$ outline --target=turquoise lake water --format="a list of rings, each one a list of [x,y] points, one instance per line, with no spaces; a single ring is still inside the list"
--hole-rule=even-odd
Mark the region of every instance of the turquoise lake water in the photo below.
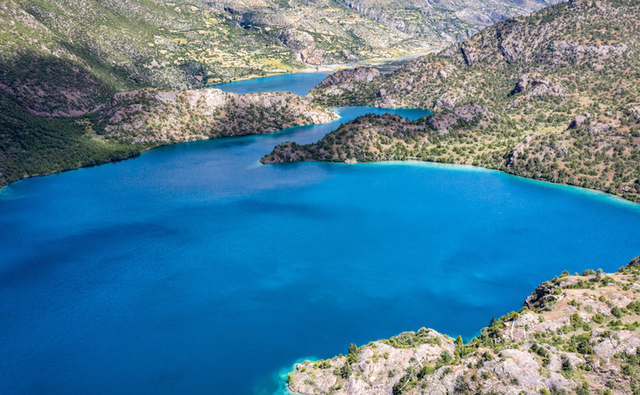
[[[293,128],[275,134],[197,142],[157,148],[136,159],[14,183],[0,194],[0,390],[2,394],[195,394],[270,395],[283,392],[281,373],[302,357],[327,358],[346,351],[350,342],[359,344],[428,326],[454,336],[472,337],[494,317],[519,309],[533,287],[567,269],[572,272],[590,268],[614,271],[640,252],[640,207],[599,193],[521,179],[496,172],[466,167],[398,163],[353,165],[310,163],[262,166],[257,161],[281,141],[313,142],[349,118],[380,109],[342,108],[343,119],[332,124]],[[304,93],[320,76],[279,78],[279,87]],[[233,85],[248,92],[271,79]],[[423,111],[397,110],[398,114],[418,118]]]

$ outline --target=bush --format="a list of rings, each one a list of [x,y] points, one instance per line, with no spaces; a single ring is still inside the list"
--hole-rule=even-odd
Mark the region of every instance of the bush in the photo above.
[[[449,365],[449,364],[453,362],[454,358],[453,357],[449,352],[445,350],[440,355],[439,359],[437,360],[435,368],[437,369],[443,366]]]
[[[623,314],[623,310],[616,306],[615,306],[611,309],[611,314],[615,316],[617,318],[621,318]]]

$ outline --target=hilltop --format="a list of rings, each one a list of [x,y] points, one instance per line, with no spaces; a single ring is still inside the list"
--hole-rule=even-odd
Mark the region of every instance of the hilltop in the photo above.
[[[358,69],[339,72],[329,77],[310,92],[308,98],[325,105],[364,105],[431,109],[435,113],[427,119],[410,122],[392,117],[366,117],[353,121],[327,136],[317,144],[301,147],[287,143],[263,159],[264,163],[298,160],[319,160],[357,162],[410,159],[473,165],[496,169],[525,177],[602,190],[640,202],[640,86],[636,83],[640,77],[640,1],[607,0],[602,1],[574,1],[549,7],[526,17],[518,17],[501,22],[446,50],[411,61],[388,77],[374,69]]]
[[[406,332],[386,340],[379,340],[360,347],[351,344],[347,355],[319,361],[308,361],[298,364],[287,378],[288,388],[294,393],[306,395],[333,394],[337,395],[420,394],[569,394],[640,394],[640,385],[636,380],[640,367],[640,256],[612,275],[592,270],[572,275],[566,272],[550,281],[541,284],[526,300],[523,308],[498,319],[491,319],[489,326],[466,345],[460,337],[455,339],[424,327],[416,332]]]

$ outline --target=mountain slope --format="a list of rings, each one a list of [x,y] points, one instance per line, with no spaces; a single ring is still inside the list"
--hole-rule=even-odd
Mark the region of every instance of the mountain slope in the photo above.
[[[258,98],[204,91],[196,94],[185,89],[250,75],[289,71],[302,65],[293,60],[292,52],[272,37],[244,29],[230,13],[219,13],[196,1],[178,0],[172,3],[155,0],[8,0],[0,3],[0,186],[24,177],[55,172],[126,158],[160,144],[223,136],[272,132],[287,126],[331,119],[334,114],[291,95],[280,94],[264,95]],[[205,99],[217,96],[222,107],[215,110],[217,114],[199,113],[199,103],[159,103],[151,93],[145,94],[137,90],[152,86],[163,94],[181,98],[198,96]],[[121,132],[133,124],[114,124],[114,117],[105,118],[113,110],[116,102],[123,113],[136,118],[135,128]],[[190,126],[194,131],[186,131],[190,114],[200,119]],[[145,122],[153,114],[155,118],[152,125]],[[164,117],[144,110],[164,112]],[[122,91],[135,91],[123,97]],[[195,132],[196,124],[203,127]],[[136,108],[138,112],[124,109]]]
[[[232,10],[238,17],[240,24],[249,30],[258,29],[278,38],[285,45],[295,51],[299,60],[313,64],[344,62],[365,58],[395,56],[420,51],[425,52],[462,39],[495,22],[512,16],[526,14],[559,1],[555,0],[531,0],[515,1],[494,0],[470,1],[358,0],[201,0],[207,4],[222,10]]]
[[[523,14],[546,5],[546,0],[529,0],[515,3],[499,0],[468,4],[474,17],[462,17],[462,4],[451,2],[438,6],[414,5],[410,2],[390,3],[347,3],[340,1],[258,1],[248,0],[239,2],[184,0],[169,2],[157,0],[5,0],[0,8],[0,88],[17,97],[33,113],[68,116],[86,112],[115,92],[147,87],[167,89],[186,89],[248,76],[287,72],[304,66],[303,62],[318,64],[340,62],[377,56],[390,56],[410,53],[419,47],[428,49],[461,36],[457,33],[452,37],[448,20],[464,20],[464,30],[480,28],[505,15]]]
[[[531,178],[603,190],[640,202],[640,90],[640,2],[608,0],[599,2],[575,1],[550,7],[528,16],[501,22],[442,52],[410,62],[388,77],[372,69],[343,71],[329,77],[310,92],[309,97],[320,103],[330,105],[372,105],[386,107],[410,107],[431,109],[436,113],[428,120],[412,124],[410,138],[406,136],[405,126],[387,118],[357,120],[322,140],[326,152],[330,144],[335,155],[316,155],[320,145],[298,148],[298,154],[290,155],[291,146],[278,148],[264,162],[303,159],[346,161],[397,160],[413,159],[484,166]],[[349,136],[337,141],[337,135]]]
[[[135,156],[144,148],[97,139],[92,129],[93,119],[64,118],[52,119],[35,115],[27,111],[10,96],[0,90],[0,189],[8,183],[25,177],[53,173],[85,166],[89,166]]]

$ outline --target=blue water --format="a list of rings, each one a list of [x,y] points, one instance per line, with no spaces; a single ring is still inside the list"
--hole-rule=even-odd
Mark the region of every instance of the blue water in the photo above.
[[[303,143],[315,141],[342,122],[379,109],[343,108],[340,122],[286,130],[276,134],[197,142],[158,148],[132,160],[13,183],[0,194],[0,383],[1,394],[198,394],[269,395],[283,392],[281,374],[298,359],[308,357],[326,358],[346,351],[350,342],[361,343],[428,326],[455,336],[471,337],[493,317],[518,309],[535,286],[567,269],[572,272],[592,268],[615,270],[640,252],[640,207],[603,194],[521,179],[496,172],[464,167],[400,163],[355,165],[308,163],[262,166],[257,161],[279,143],[290,139]],[[393,111],[415,119],[420,111]],[[250,91],[252,81],[241,86]]]
[[[328,75],[325,73],[295,73],[293,74],[286,74],[260,78],[256,79],[219,84],[211,87],[225,91],[243,94],[261,92],[291,92],[304,96],[313,87],[322,81]]]

